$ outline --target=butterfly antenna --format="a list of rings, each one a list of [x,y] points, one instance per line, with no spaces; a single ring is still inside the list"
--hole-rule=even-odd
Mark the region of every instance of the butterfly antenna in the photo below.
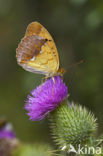
[[[73,70],[70,70],[71,67],[72,68],[73,68],[80,64],[84,63],[85,61],[84,60],[80,60],[80,61],[76,63],[69,66],[69,68],[70,72],[69,70],[69,75],[67,76],[71,84],[72,82],[77,75],[79,73]]]
[[[69,66],[69,68],[71,68],[83,63],[85,63],[85,61],[84,60],[80,60],[80,61],[76,63]]]

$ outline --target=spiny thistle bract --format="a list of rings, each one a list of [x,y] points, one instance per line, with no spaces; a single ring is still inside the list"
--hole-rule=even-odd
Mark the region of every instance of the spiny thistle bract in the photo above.
[[[76,147],[80,144],[82,145],[85,144],[96,131],[97,123],[96,125],[96,120],[91,112],[88,112],[86,108],[81,108],[83,107],[79,105],[75,105],[72,101],[72,103],[70,103],[66,100],[62,102],[61,105],[58,106],[57,109],[52,112],[51,113],[49,117],[50,121],[50,126],[52,135],[55,142],[59,145],[61,149],[68,150],[69,150],[70,146],[70,144]]]

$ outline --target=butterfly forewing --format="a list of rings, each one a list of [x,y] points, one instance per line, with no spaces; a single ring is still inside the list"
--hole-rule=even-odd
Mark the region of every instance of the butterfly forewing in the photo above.
[[[19,45],[18,46],[16,53],[17,60],[19,64],[20,65],[26,70],[30,71],[31,72],[41,73],[47,75],[54,75],[54,73],[56,73],[59,68],[59,59],[57,50],[54,42],[51,36],[47,30],[39,23],[38,22],[34,22],[30,24],[29,25],[27,28],[26,33],[24,37],[21,41]]]

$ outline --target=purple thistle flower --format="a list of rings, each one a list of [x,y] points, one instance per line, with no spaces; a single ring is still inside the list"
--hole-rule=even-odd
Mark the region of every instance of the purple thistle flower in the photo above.
[[[10,125],[9,123],[0,128],[0,139],[14,139],[15,137],[15,135],[12,129],[11,123]]]
[[[68,91],[67,90],[67,86],[63,82],[61,77],[60,76],[56,76],[55,78],[54,76],[55,84],[52,77],[51,79],[46,81],[46,82],[39,86],[31,92],[31,96],[29,95],[27,100],[26,103],[25,109],[30,113],[26,113],[30,116],[30,120],[35,121],[42,120],[47,114],[53,110],[66,98],[67,98]]]
[[[14,131],[13,133],[12,125],[10,123],[6,123],[4,120],[3,123],[1,119],[0,126],[0,156],[9,156],[10,155],[11,156],[12,155],[12,151],[16,148],[17,148],[19,144],[18,140],[17,140]]]

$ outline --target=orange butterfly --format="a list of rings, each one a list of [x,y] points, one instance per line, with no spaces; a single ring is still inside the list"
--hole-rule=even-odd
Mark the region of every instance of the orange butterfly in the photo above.
[[[34,73],[38,73],[46,75],[48,77],[59,75],[64,75],[62,74],[66,71],[62,68],[60,68],[58,53],[56,46],[53,39],[49,33],[40,23],[36,22],[32,22],[27,28],[26,33],[24,37],[19,44],[17,49],[16,51],[16,55],[18,64],[24,68],[26,70]]]

